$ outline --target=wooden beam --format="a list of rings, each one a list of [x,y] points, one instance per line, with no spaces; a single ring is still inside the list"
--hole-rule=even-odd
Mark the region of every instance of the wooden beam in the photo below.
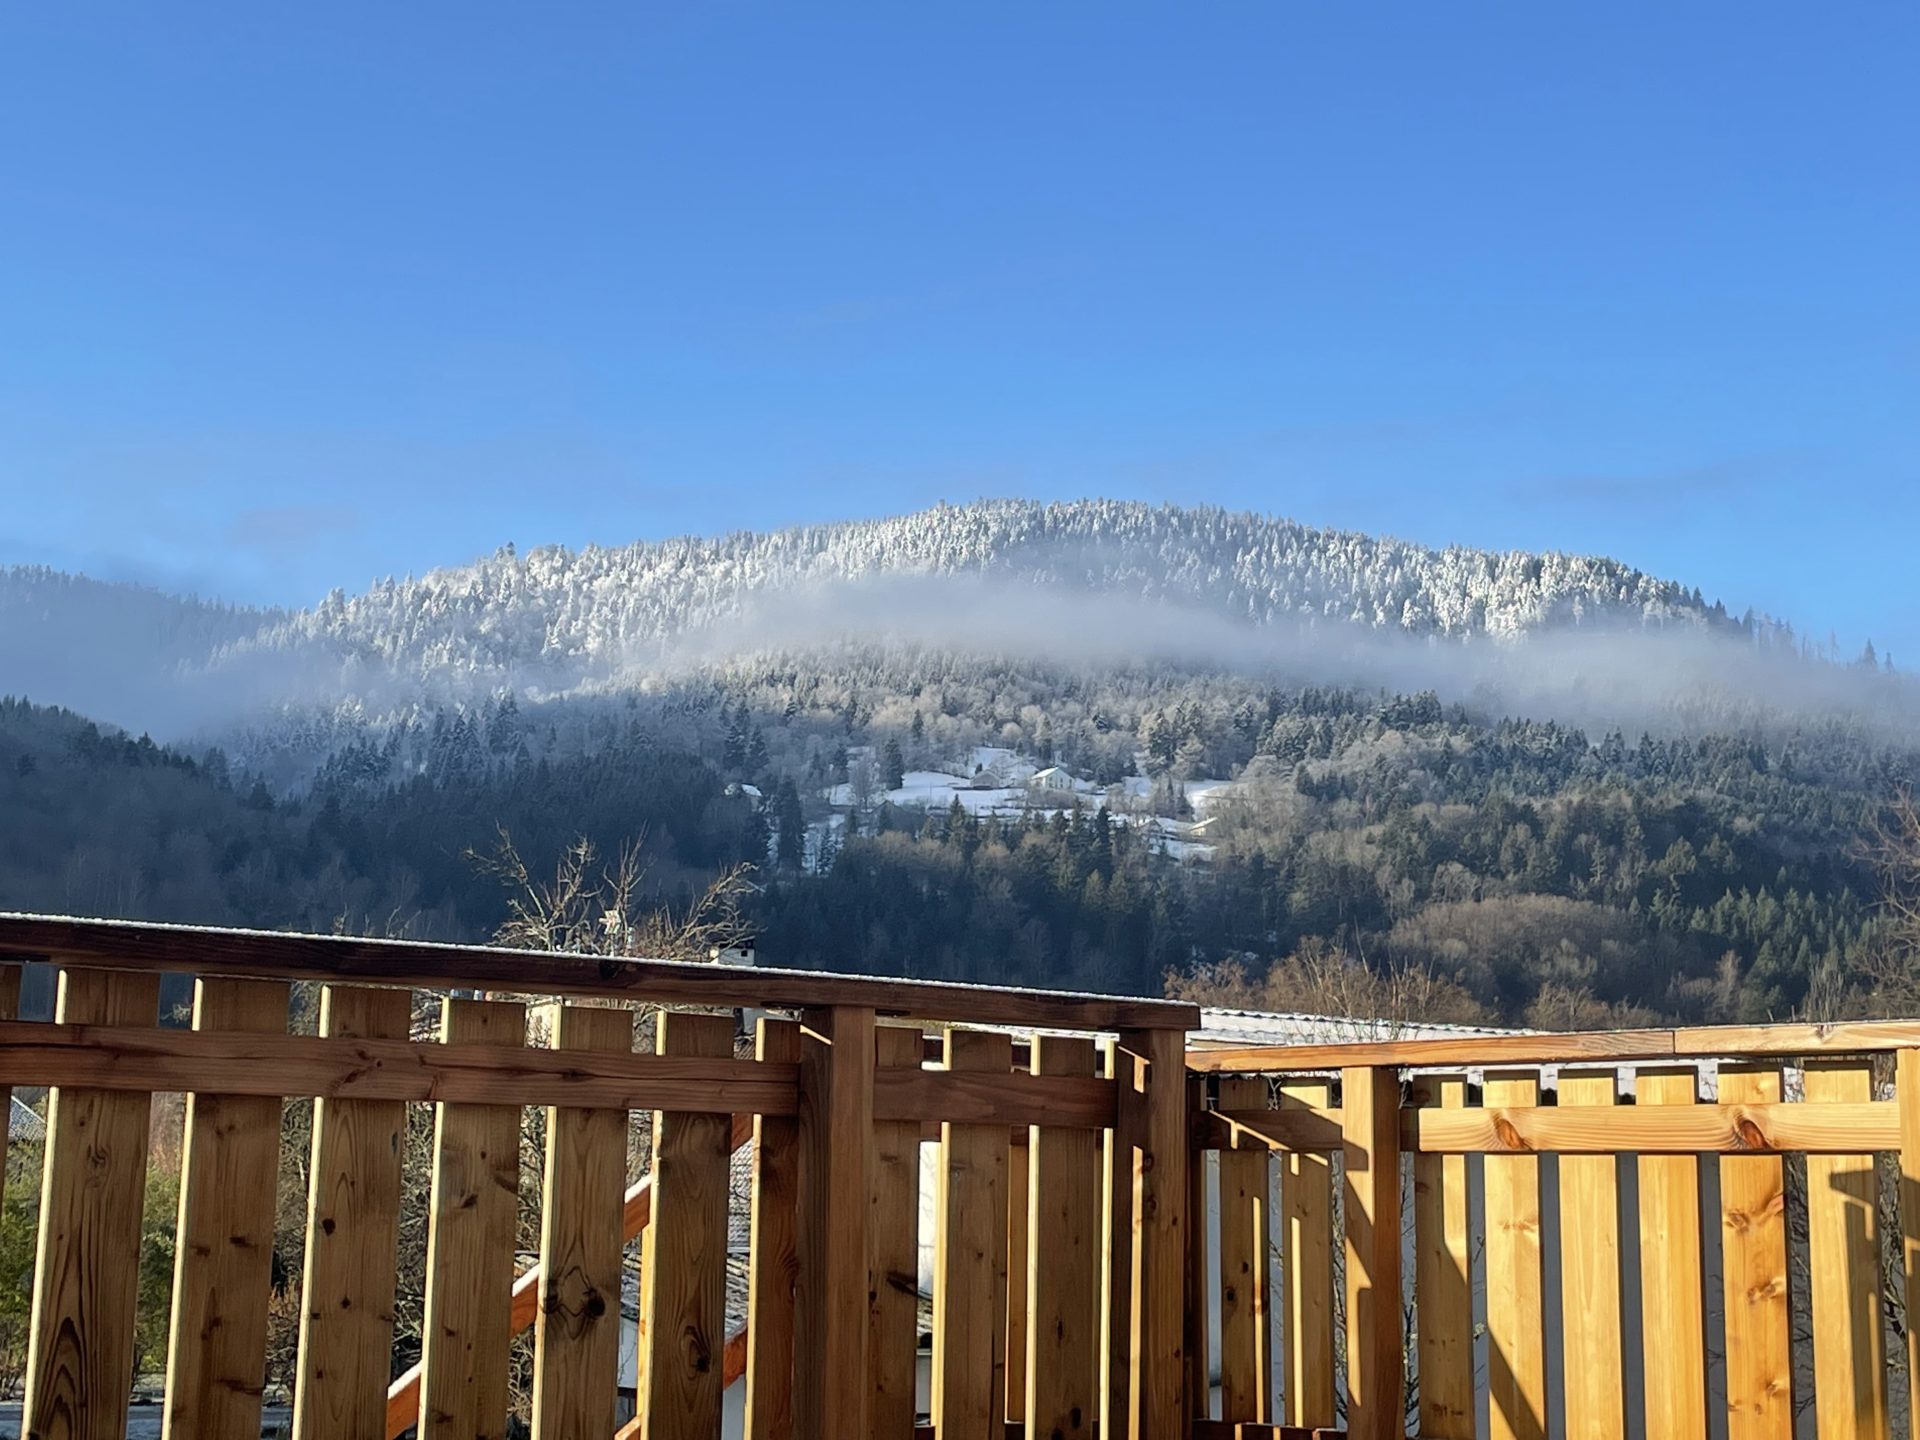
[[[1400,1092],[1398,1072],[1390,1068],[1351,1068],[1342,1073],[1342,1087],[1348,1399],[1347,1428],[1352,1440],[1399,1440],[1405,1433],[1405,1360],[1401,1306],[1402,1244],[1399,1125]]]
[[[1420,1153],[1735,1154],[1804,1152],[1846,1154],[1899,1148],[1899,1118],[1893,1102],[1811,1103],[1692,1105],[1668,1109],[1648,1104],[1600,1110],[1584,1107],[1491,1106],[1480,1110],[1422,1110],[1414,1113],[1410,1148]]]
[[[867,1335],[868,1223],[872,1191],[875,1016],[870,1008],[844,1006],[809,1012],[803,1020],[798,1109],[797,1295],[794,1434],[797,1440],[844,1440],[867,1433],[870,1396]]]
[[[1006,1127],[948,1124],[943,1128],[938,1175],[932,1418],[943,1440],[984,1440],[1001,1435],[1005,1419],[1005,1322],[1008,1216],[1007,1176],[1009,1143]],[[1011,1062],[1010,1038],[1000,1033],[951,1029],[947,1034],[946,1062],[951,1069],[1004,1073]]]
[[[1547,1433],[1543,1280],[1539,1161],[1531,1153],[1490,1155],[1484,1166],[1485,1253],[1490,1433],[1492,1440],[1543,1440]],[[1538,1102],[1538,1076],[1532,1072],[1488,1074],[1483,1092],[1486,1103],[1527,1107]]]
[[[1029,1184],[1011,1198],[1016,1224],[1027,1229],[1024,1333],[1025,1359],[1022,1402],[1009,1418],[1024,1414],[1030,1434],[1062,1440],[1089,1440],[1096,1424],[1100,1370],[1097,1353],[1101,1249],[1098,1236],[1099,1138],[1083,1129],[1040,1127],[1028,1148]],[[1036,1074],[1085,1075],[1098,1063],[1094,1043],[1087,1038],[1042,1036],[1034,1044],[1030,1063]]]
[[[745,1361],[748,1384],[745,1400],[744,1433],[746,1440],[792,1440],[793,1420],[796,1288],[798,1268],[795,1232],[799,1133],[796,1118],[760,1116],[753,1121],[754,1148],[751,1178],[749,1285]],[[802,1034],[796,1022],[764,1017],[757,1022],[757,1054],[761,1060],[799,1064]]]
[[[1788,1267],[1788,1229],[1784,1162],[1779,1156],[1727,1155],[1719,1163],[1728,1440],[1791,1440],[1794,1419]],[[1779,1065],[1720,1065],[1717,1094],[1724,1103],[1778,1103],[1784,1087]]]
[[[1427,1440],[1473,1440],[1475,1429],[1470,1203],[1467,1158],[1460,1155],[1417,1154],[1414,1158],[1415,1245],[1416,1267],[1415,1310],[1419,1374],[1419,1433]],[[1463,1108],[1466,1100],[1465,1076],[1447,1076],[1425,1082],[1423,1103],[1449,1109]]]
[[[1879,1239],[1879,1186],[1873,1154],[1811,1155],[1806,1162],[1809,1291],[1812,1326],[1815,1430],[1822,1440],[1866,1440],[1887,1434],[1886,1379]],[[1825,1061],[1804,1066],[1802,1083],[1809,1102],[1865,1102],[1873,1090],[1870,1065],[1862,1062]]]
[[[1298,1427],[1332,1426],[1336,1421],[1333,1192],[1331,1159],[1325,1154],[1295,1152],[1284,1155],[1280,1198],[1283,1292],[1283,1350],[1282,1421]],[[1282,1112],[1341,1113],[1330,1107],[1332,1085],[1323,1078],[1297,1077],[1281,1081],[1278,1098]]]
[[[447,988],[479,988],[517,994],[564,995],[725,1008],[866,1008],[888,1015],[993,1025],[1080,1030],[1135,1028],[1198,1029],[1199,1008],[1184,1002],[984,986],[658,960],[633,960],[403,941],[236,930],[0,913],[0,953],[47,956],[114,969]]]
[[[1697,1160],[1688,1154],[1643,1155],[1638,1161],[1644,1391],[1647,1433],[1677,1440],[1703,1440],[1707,1433],[1701,1217]],[[1660,1071],[1641,1071],[1635,1076],[1637,1114],[1655,1113],[1646,1107],[1696,1108],[1697,1072],[1691,1065]]]
[[[1248,1135],[1241,1144],[1222,1150],[1219,1160],[1220,1375],[1223,1419],[1264,1423],[1273,1420],[1269,1277],[1271,1256],[1270,1153],[1265,1144]],[[1268,1085],[1263,1077],[1221,1079],[1219,1100],[1224,1107],[1256,1109],[1267,1099]]]
[[[1613,1440],[1625,1433],[1618,1205],[1618,1159],[1617,1155],[1568,1155],[1559,1162],[1560,1192],[1559,1257],[1563,1291],[1561,1348],[1566,1398],[1564,1402],[1567,1440]],[[1616,1101],[1617,1070],[1561,1071],[1557,1097],[1562,1110],[1595,1109],[1610,1113]]]
[[[876,1121],[872,1204],[869,1344],[872,1397],[868,1435],[874,1440],[905,1440],[915,1423],[919,1285],[920,1125],[915,1121]],[[922,1041],[919,1032],[886,1025],[876,1030],[877,1070],[876,1097],[894,1083],[905,1065],[918,1072]]]
[[[1172,1440],[1189,1435],[1193,1416],[1186,1402],[1187,1370],[1184,1355],[1184,1317],[1189,1151],[1183,1036],[1168,1030],[1122,1033],[1120,1046],[1144,1061],[1144,1088],[1122,1096],[1140,1106],[1139,1120],[1130,1127],[1135,1137],[1133,1179],[1134,1201],[1133,1312],[1129,1367],[1132,1391],[1131,1440]]]

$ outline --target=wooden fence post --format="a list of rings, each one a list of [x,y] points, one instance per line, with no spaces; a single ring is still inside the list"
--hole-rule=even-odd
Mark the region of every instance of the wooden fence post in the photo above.
[[[1191,1433],[1192,1411],[1186,1402],[1187,1366],[1184,1356],[1189,1148],[1184,1032],[1176,1030],[1122,1031],[1120,1038],[1121,1059],[1135,1059],[1133,1085],[1121,1084],[1120,1107],[1135,1111],[1135,1119],[1121,1124],[1133,1139],[1132,1191],[1133,1202],[1132,1313],[1129,1364],[1131,1387],[1131,1440],[1179,1440]]]
[[[1351,1440],[1399,1440],[1405,1433],[1405,1374],[1401,1298],[1402,1257],[1398,1070],[1392,1067],[1357,1067],[1343,1070],[1342,1130],[1343,1134],[1348,1382],[1348,1435]]]
[[[797,1440],[845,1440],[868,1432],[868,1229],[874,1162],[875,1013],[871,1008],[839,1006],[805,1012],[799,1075],[796,1340],[794,1379],[794,1433]]]

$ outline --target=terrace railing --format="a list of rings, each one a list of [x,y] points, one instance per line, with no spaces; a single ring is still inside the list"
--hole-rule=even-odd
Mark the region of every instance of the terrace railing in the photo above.
[[[0,916],[0,1087],[50,1087],[21,1433],[46,1440],[91,1440],[126,1434],[153,1096],[187,1095],[162,1425],[177,1440],[253,1440],[260,1435],[284,1112],[288,1100],[314,1101],[290,1425],[301,1440],[389,1440],[413,1426],[424,1440],[504,1435],[513,1335],[533,1325],[531,1427],[539,1440],[598,1440],[615,1435],[625,1242],[641,1234],[636,1412],[625,1432],[657,1440],[721,1434],[723,1388],[745,1380],[745,1432],[759,1440],[915,1435],[921,1144],[938,1143],[930,1421],[941,1437],[1116,1434],[1161,1437],[1183,1433],[1188,1098],[1182,1052],[1195,1009],[1157,1001],[388,942]],[[396,1363],[395,1325],[408,1106],[432,1106],[434,1125],[419,1365]],[[731,1151],[751,1146],[747,1327],[725,1333]],[[521,1120],[531,1107],[546,1115],[537,1261],[519,1260]],[[16,1019],[23,958],[58,968],[53,1021]],[[629,1113],[652,1111],[650,1171],[629,1188]],[[191,1028],[161,1022],[162,977],[193,977]],[[789,1011],[760,1021],[751,1054],[736,1054],[734,1009]],[[314,1033],[289,1025],[296,985],[318,983]],[[635,1004],[655,1007],[651,1053],[635,1053]],[[530,1013],[524,996],[561,997]]]

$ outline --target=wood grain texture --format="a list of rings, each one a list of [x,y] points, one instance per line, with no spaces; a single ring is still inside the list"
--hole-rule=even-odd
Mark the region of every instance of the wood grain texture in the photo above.
[[[256,1440],[260,1434],[283,1105],[279,1099],[196,1093],[187,1097],[163,1427],[164,1440]],[[275,981],[204,979],[196,983],[192,1025],[198,1030],[234,1030],[285,1036],[289,1013],[289,985]]]
[[[1280,1195],[1284,1336],[1281,1420],[1286,1424],[1305,1427],[1332,1426],[1336,1423],[1334,1375],[1333,1236],[1332,1166],[1326,1155],[1290,1153],[1283,1163]],[[1332,1086],[1324,1080],[1284,1080],[1278,1089],[1280,1110],[1328,1108]]]
[[[1402,1302],[1402,1202],[1399,1134],[1400,1084],[1397,1068],[1350,1068],[1342,1072],[1344,1146],[1342,1150],[1348,1394],[1347,1431],[1352,1440],[1398,1440],[1405,1432],[1405,1357]]]
[[[1539,1161],[1530,1155],[1488,1155],[1484,1171],[1485,1251],[1490,1433],[1495,1440],[1544,1440],[1546,1429],[1545,1367]],[[1489,1106],[1532,1106],[1538,1102],[1538,1079],[1532,1072],[1488,1073],[1483,1086],[1483,1102]]]
[[[1102,1136],[1102,1249],[1103,1289],[1101,1305],[1101,1433],[1112,1436],[1127,1435],[1132,1428],[1132,1393],[1130,1336],[1133,1321],[1134,1175],[1138,1152],[1141,1107],[1133,1097],[1144,1082],[1145,1061],[1114,1039],[1103,1043],[1103,1067],[1107,1077],[1115,1081],[1122,1102],[1117,1105],[1113,1127]]]
[[[1703,1303],[1702,1246],[1698,1162],[1693,1156],[1641,1154],[1638,1161],[1643,1347],[1646,1422],[1649,1433],[1678,1440],[1698,1440],[1706,1434],[1705,1331]],[[1695,1105],[1698,1073],[1690,1065],[1669,1070],[1641,1070],[1635,1078],[1638,1107]]]
[[[1567,1155],[1559,1162],[1559,1258],[1562,1281],[1562,1353],[1567,1440],[1618,1440],[1625,1428],[1619,1228],[1618,1160],[1613,1155]],[[1611,1068],[1598,1071],[1561,1071],[1557,1096],[1562,1112],[1593,1110],[1610,1115],[1616,1099],[1617,1072]]]
[[[1414,1162],[1416,1332],[1419,1373],[1420,1433],[1428,1440],[1473,1440],[1475,1423],[1470,1229],[1467,1163],[1465,1156],[1420,1154]],[[1448,1076],[1429,1082],[1427,1103],[1455,1110],[1466,1105],[1465,1076]]]
[[[541,1278],[535,1332],[533,1430],[534,1440],[580,1440],[614,1433],[619,1352],[627,1114],[621,1109],[554,1107],[548,1111],[541,1226]],[[633,1018],[628,1010],[557,1006],[552,1046],[563,1052],[621,1052],[631,1050]]]
[[[745,1362],[748,1385],[745,1402],[744,1432],[748,1440],[792,1440],[795,1314],[798,1263],[795,1238],[798,1149],[798,1125],[793,1118],[760,1116],[754,1120],[754,1150],[751,1183],[749,1287]],[[761,1060],[799,1063],[802,1031],[795,1021],[765,1018],[757,1022],[756,1052]]]
[[[16,963],[0,963],[0,1021],[11,1021],[17,1017],[23,967]],[[12,1090],[10,1086],[0,1085],[0,1156],[9,1153]],[[0,1202],[4,1201],[7,1165],[0,1163]]]
[[[1134,1165],[1134,1297],[1130,1373],[1132,1389],[1131,1440],[1183,1436],[1192,1418],[1187,1405],[1184,1317],[1189,1145],[1184,1060],[1184,1036],[1168,1030],[1122,1032],[1119,1043],[1145,1061],[1145,1089],[1132,1097],[1141,1106]]]
[[[49,955],[136,971],[327,981],[354,980],[376,985],[465,988],[723,1008],[864,1008],[889,1015],[983,1024],[1089,1030],[1163,1027],[1182,1032],[1199,1027],[1199,1007],[1183,1002],[1016,989],[1006,987],[838,975],[763,967],[748,969],[681,961],[633,960],[343,936],[317,936],[0,913],[0,954]]]
[[[1272,1368],[1269,1289],[1271,1236],[1269,1148],[1250,1138],[1221,1152],[1218,1160],[1219,1188],[1220,1370],[1222,1420],[1264,1422],[1272,1421]],[[1218,1099],[1222,1109],[1262,1110],[1268,1098],[1268,1083],[1261,1078],[1222,1078]]]
[[[662,1111],[654,1114],[653,1214],[643,1239],[639,1336],[639,1416],[643,1440],[719,1440],[721,1419],[729,1199],[729,1116],[723,1112],[701,1113]],[[659,1054],[716,1058],[732,1054],[735,1021],[732,1016],[663,1011],[655,1018]]]
[[[1766,1103],[1623,1108],[1604,1113],[1585,1108],[1488,1107],[1479,1111],[1419,1112],[1413,1121],[1412,1140],[1421,1152],[1606,1154],[1628,1152],[1655,1154],[1738,1153],[1845,1153],[1898,1146],[1898,1117],[1892,1102],[1778,1104]]]
[[[907,1440],[917,1417],[916,1382],[919,1275],[920,1128],[917,1121],[875,1121],[869,1290],[869,1370],[873,1396],[868,1434],[876,1440]],[[919,1068],[923,1038],[918,1030],[887,1026],[876,1029],[877,1094],[884,1092],[901,1067]]]
[[[1209,1077],[1190,1073],[1186,1080],[1190,1143],[1192,1151],[1188,1177],[1188,1216],[1199,1217],[1188,1228],[1185,1284],[1187,1391],[1195,1418],[1211,1416],[1212,1377],[1210,1328],[1214,1317],[1210,1289],[1215,1277],[1209,1247],[1210,1234],[1206,1218],[1213,1214],[1208,1159],[1204,1145],[1194,1136],[1204,1116],[1209,1114]]]
[[[125,1432],[133,1354],[138,1258],[149,1138],[150,1102],[146,1095],[62,1087],[50,1097],[23,1411],[23,1434],[41,1440],[118,1440]],[[67,968],[59,973],[56,1015],[60,1020],[106,1027],[152,1024],[158,1011],[158,976]]]
[[[390,1373],[402,1174],[401,1139],[405,1122],[404,1105],[394,1100],[322,1099],[315,1102],[300,1333],[293,1412],[294,1440],[384,1440],[385,1398]],[[322,989],[320,1033],[336,1040],[407,1036],[410,1020],[410,996],[406,991],[329,986]]]
[[[1895,1072],[1896,1100],[1901,1116],[1901,1141],[1898,1157],[1900,1175],[1898,1201],[1901,1230],[1900,1247],[1906,1297],[1920,1297],[1920,1049],[1903,1049],[1897,1052]],[[1910,1321],[1906,1327],[1907,1343],[1910,1430],[1920,1423],[1920,1325]]]
[[[1005,1380],[1004,1410],[1009,1422],[1017,1422],[1026,1412],[1029,1287],[1030,1157],[1031,1146],[1010,1143],[1007,1164],[1006,1311],[1003,1327],[1005,1350],[1002,1369]]]
[[[1788,1283],[1788,1248],[1784,1161],[1774,1156],[1728,1156],[1720,1160],[1720,1185],[1728,1440],[1789,1440],[1793,1424]],[[1779,1102],[1783,1088],[1778,1066],[1721,1065],[1718,1076],[1718,1097],[1722,1103],[1762,1104]]]
[[[805,1014],[800,1079],[797,1239],[799,1260],[795,1367],[795,1433],[799,1440],[842,1440],[867,1433],[871,1392],[867,1342],[869,1236],[874,1146],[873,1107],[876,1044],[872,1009],[842,1007]]]
[[[1099,1214],[1100,1158],[1097,1137],[1082,1128],[1039,1127],[1033,1132],[1028,1149],[1029,1182],[1022,1203],[1015,1206],[1018,1222],[1028,1228],[1023,1402],[1014,1415],[1024,1414],[1029,1435],[1084,1440],[1093,1434],[1099,1403],[1100,1368],[1097,1353],[1101,1247],[1096,1229]],[[1091,1039],[1042,1035],[1033,1042],[1031,1064],[1036,1074],[1081,1075],[1093,1073],[1099,1059]]]
[[[437,1107],[423,1327],[423,1407],[420,1412],[420,1440],[499,1440],[506,1435],[512,1322],[511,1305],[518,1214],[520,1108],[443,1104]],[[440,1036],[444,1042],[525,1043],[525,1009],[518,1003],[451,998],[442,1001]]]
[[[1002,1440],[1005,1420],[1005,1338],[1008,1134],[1004,1126],[944,1125],[938,1173],[932,1416],[942,1440]],[[1000,1033],[948,1029],[945,1061],[951,1070],[1004,1071],[1011,1063],[1011,1039]]]
[[[1810,1295],[1813,1330],[1815,1423],[1821,1440],[1844,1440],[1885,1434],[1887,1427],[1879,1247],[1878,1183],[1872,1154],[1809,1156],[1806,1162]],[[1803,1072],[1807,1102],[1861,1103],[1872,1096],[1871,1070],[1863,1062],[1809,1061]]]

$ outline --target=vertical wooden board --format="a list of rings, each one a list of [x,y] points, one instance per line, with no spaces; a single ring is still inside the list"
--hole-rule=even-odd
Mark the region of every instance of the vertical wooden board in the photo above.
[[[535,1338],[533,1426],[534,1440],[582,1440],[614,1433],[620,1331],[623,1242],[622,1212],[626,1175],[627,1114],[624,1110],[553,1107],[548,1110],[541,1229],[542,1277]],[[558,1050],[631,1051],[633,1016],[628,1010],[558,1005],[552,1041]]]
[[[1697,1159],[1690,1155],[1641,1155],[1638,1159],[1645,1406],[1648,1433],[1678,1440],[1702,1440],[1706,1433],[1706,1403],[1701,1221]],[[1696,1102],[1697,1074],[1691,1066],[1666,1069],[1642,1069],[1636,1076],[1636,1099],[1640,1105],[1689,1105]]]
[[[1920,1437],[1920,1322],[1920,1247],[1920,1049],[1904,1048],[1896,1052],[1896,1099],[1900,1120],[1901,1144],[1899,1155],[1900,1174],[1898,1204],[1901,1229],[1901,1257],[1908,1308],[1907,1334],[1910,1434]]]
[[[293,1440],[384,1440],[385,1403],[392,1344],[405,1108],[403,1102],[323,1099],[315,1101],[300,1335],[293,1412]],[[327,985],[322,988],[320,1034],[349,1049],[354,1039],[408,1037],[411,999],[408,991]]]
[[[748,1440],[792,1440],[795,1301],[797,1258],[795,1241],[798,1134],[796,1118],[755,1116],[751,1187],[749,1281],[744,1432]],[[757,1022],[757,1059],[772,1063],[798,1063],[801,1051],[800,1026],[795,1022],[764,1017]]]
[[[794,1377],[796,1435],[801,1440],[842,1440],[868,1431],[871,1389],[867,1360],[869,1237],[874,1147],[873,1096],[876,1046],[873,1010],[861,1006],[808,1011],[804,1021],[798,1095],[799,1156],[796,1242],[799,1259]]]
[[[932,1419],[941,1440],[1004,1440],[1005,1404],[1004,1341],[1008,1209],[1007,1182],[1009,1133],[1005,1126],[952,1124],[943,1122],[938,1178]],[[1011,1039],[1003,1033],[948,1029],[944,1042],[948,1070],[1005,1073],[1011,1067]]]
[[[1331,1162],[1326,1155],[1292,1152],[1285,1157],[1280,1189],[1284,1346],[1282,1377],[1282,1424],[1303,1427],[1332,1427],[1337,1423],[1335,1399],[1333,1276],[1333,1207]],[[1331,1084],[1321,1080],[1288,1080],[1279,1085],[1279,1108],[1328,1108],[1331,1104]]]
[[[1618,1213],[1618,1161],[1614,1155],[1562,1155],[1559,1160],[1560,1260],[1562,1283],[1562,1353],[1566,1431],[1569,1440],[1617,1440],[1625,1427]],[[1613,1106],[1616,1096],[1617,1072],[1610,1069],[1584,1072],[1562,1070],[1557,1086],[1560,1108]]]
[[[51,1092],[21,1433],[43,1440],[117,1440],[125,1431],[133,1355],[138,1266],[149,1135],[150,1097],[146,1094],[57,1087]],[[63,968],[59,975],[56,1019],[65,1023],[122,1026],[153,1025],[158,1014],[158,975]]]
[[[17,1017],[23,966],[16,963],[0,963],[0,1019],[11,1020]],[[7,1165],[3,1161],[9,1153],[12,1090],[10,1086],[0,1086],[0,1202],[4,1201]]]
[[[1029,1229],[1024,1395],[1015,1415],[1025,1414],[1026,1435],[1054,1440],[1085,1440],[1093,1434],[1101,1375],[1096,1349],[1101,1250],[1095,1228],[1100,1184],[1098,1137],[1087,1129],[1037,1127],[1030,1133],[1028,1205],[1020,1207]],[[1091,1039],[1042,1035],[1034,1040],[1030,1065],[1034,1075],[1092,1075],[1098,1057]]]
[[[164,1440],[256,1440],[260,1433],[283,1101],[273,1097],[191,1094],[187,1099],[163,1425]],[[203,977],[195,983],[194,1030],[285,1035],[291,989],[285,982]]]
[[[1184,1351],[1189,1147],[1184,1032],[1154,1030],[1121,1033],[1119,1042],[1145,1061],[1145,1091],[1121,1092],[1121,1105],[1138,1104],[1134,1174],[1133,1318],[1130,1359],[1132,1440],[1155,1440],[1186,1435],[1192,1418],[1186,1404],[1187,1370]]]
[[[869,1364],[872,1394],[869,1434],[876,1440],[911,1440],[917,1415],[916,1386],[919,1278],[920,1124],[916,1121],[876,1122],[870,1237],[872,1251],[869,1282]],[[920,1030],[887,1025],[876,1030],[876,1062],[880,1070],[920,1068],[925,1045]]]
[[[516,1107],[440,1103],[436,1108],[435,1151],[430,1200],[419,1431],[420,1440],[502,1440],[507,1427],[519,1179],[520,1110]],[[448,998],[443,1001],[440,1037],[443,1042],[521,1046],[525,1040],[525,1008],[517,1003]]]
[[[1546,1433],[1545,1367],[1539,1161],[1532,1155],[1488,1154],[1484,1162],[1485,1251],[1490,1431],[1495,1440],[1542,1440]],[[1539,1099],[1539,1083],[1535,1072],[1488,1073],[1483,1086],[1483,1104],[1486,1108],[1535,1106]]]
[[[1789,1440],[1793,1427],[1784,1161],[1778,1156],[1727,1155],[1719,1159],[1726,1352],[1727,1440]],[[1722,1104],[1779,1103],[1783,1093],[1779,1068],[1722,1063],[1719,1072],[1717,1100]]]
[[[1220,1371],[1223,1421],[1268,1423],[1272,1418],[1270,1393],[1272,1372],[1269,1323],[1270,1180],[1268,1147],[1261,1141],[1229,1141],[1219,1156]],[[1255,1110],[1267,1107],[1269,1091],[1264,1078],[1228,1078],[1220,1080],[1219,1103],[1222,1110]]]
[[[1114,1127],[1104,1132],[1102,1143],[1102,1226],[1103,1290],[1101,1314],[1102,1434],[1113,1436],[1127,1435],[1131,1429],[1132,1391],[1130,1341],[1133,1289],[1134,1175],[1141,1109],[1132,1096],[1144,1081],[1144,1061],[1112,1039],[1104,1043],[1104,1073],[1116,1082],[1118,1097]]]
[[[1470,1229],[1467,1156],[1418,1154],[1414,1161],[1416,1260],[1415,1300],[1419,1374],[1420,1434],[1428,1440],[1473,1440],[1475,1427]],[[1466,1077],[1447,1076],[1428,1082],[1432,1103],[1449,1110],[1465,1107]]]
[[[1188,1215],[1195,1218],[1188,1228],[1188,1256],[1185,1268],[1187,1388],[1192,1414],[1199,1419],[1211,1419],[1212,1370],[1210,1365],[1211,1281],[1208,1216],[1213,1213],[1209,1198],[1207,1150],[1194,1150],[1188,1174]],[[1190,1116],[1200,1116],[1208,1107],[1208,1077],[1191,1073],[1187,1080],[1187,1105]]]
[[[1809,1273],[1814,1345],[1814,1395],[1816,1428],[1821,1440],[1849,1440],[1886,1434],[1885,1366],[1879,1262],[1878,1185],[1873,1155],[1807,1155]],[[1872,1099],[1871,1071],[1866,1061],[1808,1061],[1803,1075],[1807,1102],[1866,1102]]]
[[[653,1203],[651,1223],[644,1232],[639,1345],[641,1440],[719,1440],[721,1421],[729,1201],[730,1114],[656,1111],[654,1118]],[[724,1059],[733,1055],[734,1017],[666,1011],[657,1016],[657,1054]]]
[[[1342,1138],[1348,1399],[1347,1434],[1351,1440],[1397,1440],[1405,1434],[1405,1357],[1402,1298],[1402,1197],[1400,1167],[1400,1082],[1397,1068],[1349,1068],[1342,1072]]]
[[[1026,1413],[1029,1290],[1030,1166],[1031,1135],[1015,1135],[1009,1149],[1007,1185],[1008,1207],[1006,1310],[1004,1336],[1005,1414],[1012,1420]]]

